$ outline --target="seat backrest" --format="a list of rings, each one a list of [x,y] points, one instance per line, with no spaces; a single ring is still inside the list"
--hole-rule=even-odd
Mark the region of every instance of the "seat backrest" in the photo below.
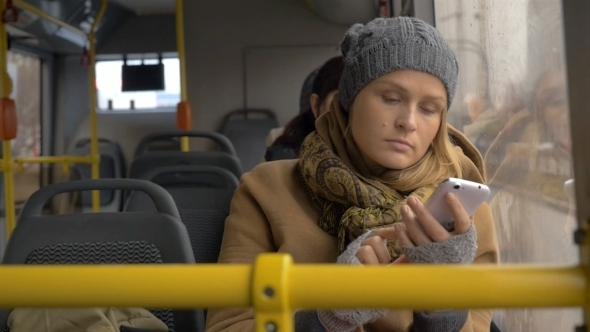
[[[247,109],[234,111],[228,114],[225,119],[220,132],[228,138],[234,146],[245,172],[249,171],[263,159],[266,148],[266,139],[270,130],[280,126],[275,113],[269,110],[261,109]]]
[[[99,151],[101,159],[99,169],[100,179],[109,178],[122,178],[126,176],[126,164],[124,156],[119,144],[117,142],[103,138],[99,138]],[[116,212],[121,210],[122,206],[122,192],[116,190],[112,191],[100,191],[101,210],[108,212]],[[91,165],[87,164],[73,164],[70,180],[78,180],[91,179]],[[88,155],[90,152],[90,139],[86,138],[78,141],[74,147],[70,150],[70,154],[75,155]],[[92,204],[92,199],[90,191],[82,193],[77,201],[77,205],[82,207],[84,212],[90,212]]]
[[[100,152],[109,155],[118,157],[112,159],[117,159],[118,164],[115,166],[119,169],[119,173],[124,175],[127,171],[127,168],[123,151],[119,143],[113,140],[106,138],[98,138],[99,148]],[[82,151],[89,153],[90,151],[91,142],[90,138],[79,139],[78,141],[72,150],[73,152]]]
[[[185,166],[189,165],[198,166],[215,166],[220,167],[229,171],[239,178],[242,173],[242,167],[238,158],[234,155],[229,154],[225,152],[213,151],[191,151],[187,152],[171,151],[163,151],[143,154],[134,159],[131,165],[129,173],[129,178],[144,178],[144,174],[154,169],[165,166]]]
[[[167,151],[181,151],[181,145],[180,138],[176,137],[167,139],[157,140],[148,143],[144,145],[140,151],[136,149],[134,157],[136,157],[141,154],[146,153],[152,152]]]
[[[142,138],[137,147],[134,154],[134,159],[149,152],[168,151],[180,151],[180,137],[203,138],[208,139],[216,143],[220,150],[221,151],[232,155],[236,155],[236,152],[232,144],[228,138],[218,133],[206,131],[190,130],[192,131],[169,131],[152,133]]]
[[[2,262],[4,264],[98,264],[195,263],[186,228],[179,219],[178,211],[170,195],[162,188],[150,182],[136,179],[105,179],[64,182],[44,187],[29,198],[22,210],[17,224],[9,240]],[[68,215],[41,215],[42,209],[46,202],[57,194],[72,191],[83,191],[92,189],[99,190],[140,190],[153,200],[157,213],[127,213],[121,212],[72,214]],[[157,310],[153,313],[166,323],[172,331],[192,331],[202,329],[203,311],[181,311]],[[9,311],[0,312],[0,325],[5,324]]]
[[[173,198],[178,208],[181,219],[188,231],[196,263],[213,263],[217,262],[223,234],[225,221],[229,213],[229,208],[234,192],[238,185],[238,181],[235,175],[224,169],[218,167],[204,166],[174,166],[170,167],[162,167],[145,174],[143,178],[153,182],[165,188]],[[152,201],[143,192],[132,192],[125,204],[124,211],[155,211],[155,207]]]

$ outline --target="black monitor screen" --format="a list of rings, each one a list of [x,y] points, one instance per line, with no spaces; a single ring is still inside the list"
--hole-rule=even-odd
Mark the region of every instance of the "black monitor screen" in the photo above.
[[[127,65],[122,65],[122,92],[137,91],[142,91],[165,90],[164,68],[164,64],[161,63],[153,65],[135,65],[131,66]]]

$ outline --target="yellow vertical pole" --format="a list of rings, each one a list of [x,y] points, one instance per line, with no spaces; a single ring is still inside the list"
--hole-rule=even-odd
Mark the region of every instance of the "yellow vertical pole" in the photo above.
[[[292,280],[289,280],[289,273],[293,264],[292,256],[272,253],[264,253],[257,256],[254,266],[252,285],[252,296],[255,313],[255,331],[270,331],[293,332],[294,328],[293,312],[290,306],[291,298],[290,293]]]
[[[5,140],[2,142],[3,152],[4,185],[5,199],[6,221],[6,234],[8,238],[16,225],[14,190],[13,168],[14,170],[11,145],[11,140]],[[5,23],[0,21],[0,71],[2,74],[2,98],[9,98],[11,91],[11,83],[7,71],[7,37]],[[6,1],[3,1],[2,9],[6,9]]]
[[[178,53],[179,57],[180,77],[181,82],[180,86],[181,90],[181,102],[187,102],[186,75],[185,49],[184,26],[183,0],[176,0],[175,6],[176,18],[176,26],[177,48]],[[189,141],[188,137],[181,137],[181,151],[186,152],[190,150]]]
[[[90,114],[91,140],[91,155],[92,159],[91,170],[91,179],[98,179],[100,176],[99,170],[100,162],[100,157],[98,147],[98,142],[96,105],[97,101],[95,82],[96,78],[95,65],[96,43],[96,36],[95,34],[96,28],[106,10],[107,4],[107,0],[102,0],[100,8],[88,35],[89,48],[88,53],[89,94]],[[100,193],[97,189],[92,192],[92,206],[93,212],[100,212]]]
[[[88,59],[89,75],[89,92],[90,114],[91,144],[91,156],[92,160],[91,167],[91,179],[97,179],[100,177],[99,169],[100,163],[100,158],[98,149],[97,124],[96,105],[95,76],[94,58],[95,56],[95,36],[94,32],[91,32],[88,37],[89,41]],[[95,189],[92,193],[92,209],[95,213],[100,211],[100,192]]]

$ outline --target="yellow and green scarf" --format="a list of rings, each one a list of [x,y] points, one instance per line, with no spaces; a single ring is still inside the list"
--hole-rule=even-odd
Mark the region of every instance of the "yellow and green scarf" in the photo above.
[[[407,203],[407,198],[412,195],[424,203],[437,187],[438,183],[415,189],[411,194],[399,192],[386,186],[380,180],[388,174],[376,178],[372,177],[351,136],[345,134],[348,124],[347,116],[340,109],[336,103],[332,103],[332,109],[317,120],[316,131],[308,136],[302,145],[298,167],[300,177],[308,195],[317,208],[323,211],[318,225],[328,233],[337,237],[340,253],[344,250],[349,243],[368,230],[390,226],[394,223],[402,221],[400,208]],[[393,240],[387,245],[393,260],[400,255],[400,251]]]

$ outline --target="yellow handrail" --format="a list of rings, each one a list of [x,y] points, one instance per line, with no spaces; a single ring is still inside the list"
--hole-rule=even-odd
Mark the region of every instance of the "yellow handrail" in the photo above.
[[[28,157],[23,157],[13,158],[13,161],[17,168],[17,172],[24,172],[24,164],[62,164],[63,169],[65,173],[68,173],[71,164],[79,163],[83,163],[92,164],[94,159],[91,155],[85,156],[70,156],[67,155],[63,156],[50,156]],[[5,164],[3,161],[0,165],[0,172],[5,172]],[[13,172],[15,170],[12,168]]]
[[[5,205],[6,217],[6,236],[9,237],[16,224],[16,222],[14,188],[13,167],[12,149],[10,140],[2,140],[3,155],[2,162],[4,174],[3,173],[4,181]],[[11,81],[7,71],[7,36],[5,22],[0,22],[0,67],[2,87],[1,98],[9,98],[11,91]],[[5,10],[7,5],[7,1],[2,1],[2,9]]]
[[[95,161],[91,154],[87,156],[67,156],[51,156],[29,157],[23,157],[15,158],[16,167],[19,172],[23,172],[25,164],[62,164],[63,169],[64,173],[69,173],[70,165],[76,163],[84,163],[91,164]]]
[[[94,20],[88,36],[87,36],[89,45],[88,56],[88,78],[89,82],[88,87],[89,91],[90,121],[91,135],[90,139],[91,145],[91,155],[93,159],[91,166],[91,179],[97,179],[100,177],[99,171],[100,157],[98,147],[97,120],[96,108],[97,98],[96,96],[97,92],[95,86],[96,75],[95,68],[96,40],[96,28],[103,16],[106,10],[108,2],[107,0],[102,0],[100,8]],[[100,193],[97,189],[92,192],[92,208],[93,212],[100,212]]]
[[[28,157],[21,157],[13,158],[14,164],[16,164],[17,170],[21,173],[25,164],[63,164],[64,168],[64,172],[69,172],[69,165],[76,163],[83,163],[92,164],[93,160],[92,155],[84,156],[70,156],[67,155],[63,156],[50,156]],[[0,171],[4,172],[4,162],[0,166]]]
[[[27,11],[40,17],[46,20],[80,35],[86,37],[86,33],[80,29],[75,27],[52,16],[46,13],[40,9],[28,3],[23,0],[13,0],[13,5],[17,7]]]
[[[329,264],[293,264],[289,254],[266,253],[260,255],[253,265],[232,264],[170,265],[37,266],[0,266],[0,307],[92,307],[96,306],[170,308],[202,308],[255,307],[257,326],[272,322],[282,331],[291,331],[292,309],[363,308],[419,309],[513,308],[524,307],[583,307],[587,300],[587,285],[585,273],[581,267],[500,266],[481,265],[459,266],[405,265],[393,266],[352,266]],[[146,291],[145,285],[159,285]],[[371,280],[370,284],[357,280]]]
[[[333,265],[292,265],[288,290],[290,307],[303,309],[350,308],[434,309],[463,308],[575,307],[585,305],[586,283],[584,273],[580,268],[498,267],[482,267],[468,268],[424,266],[377,267],[363,268],[348,266],[337,266]],[[176,308],[201,308],[248,307],[253,305],[250,290],[252,269],[251,265],[129,265],[79,266],[1,266],[0,307],[80,307],[103,306],[128,307],[138,306]],[[450,278],[436,281],[431,276],[425,284],[415,278],[422,273],[431,273],[435,276],[446,276]],[[334,274],[321,274],[330,269],[338,273],[338,282],[330,278]],[[145,285],[159,285],[146,292]],[[372,283],[358,283],[357,280],[372,280]],[[359,285],[350,289],[349,285]]]
[[[15,163],[18,165],[33,163],[38,164],[67,163],[93,163],[92,156],[75,156],[65,155],[63,156],[50,156],[28,157],[19,157],[14,159]]]
[[[176,0],[175,4],[176,22],[176,27],[177,47],[179,59],[180,76],[180,80],[181,102],[187,102],[188,100],[187,94],[186,77],[186,66],[185,47],[184,28],[183,0]],[[181,137],[181,151],[186,152],[190,150],[189,141],[189,137]]]

